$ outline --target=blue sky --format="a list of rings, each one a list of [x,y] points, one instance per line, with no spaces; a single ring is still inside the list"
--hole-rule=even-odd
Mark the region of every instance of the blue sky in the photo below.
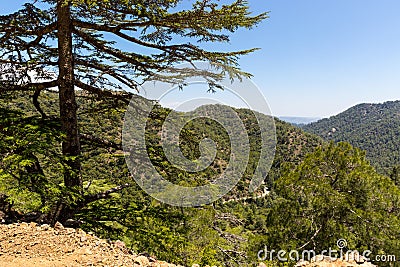
[[[273,113],[279,115],[316,116],[324,117],[338,113],[357,103],[368,102],[380,102],[388,100],[400,99],[400,17],[397,13],[400,9],[400,0],[336,0],[332,1],[322,0],[272,0],[268,1],[250,1],[252,7],[257,11],[270,10],[270,18],[258,28],[251,45],[264,48],[255,55],[242,60],[242,67],[251,69],[254,76],[254,80],[261,88],[269,102]],[[251,37],[247,37],[239,40],[249,40]]]
[[[400,0],[266,0],[248,0],[254,14],[270,10],[270,18],[251,31],[240,30],[232,36],[231,43],[216,46],[225,50],[243,49],[257,47],[263,49],[241,59],[241,67],[254,75],[253,80],[262,91],[270,105],[273,114],[279,116],[301,116],[324,117],[336,114],[356,104],[366,102],[378,103],[389,100],[400,100],[400,17],[397,13],[400,9]],[[24,0],[3,1],[0,13],[14,11]],[[218,93],[222,98],[224,93]]]

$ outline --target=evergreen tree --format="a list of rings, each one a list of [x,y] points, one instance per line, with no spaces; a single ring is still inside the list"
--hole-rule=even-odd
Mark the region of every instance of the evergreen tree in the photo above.
[[[220,5],[214,1],[206,0],[195,1],[191,9],[186,10],[182,0],[128,0],[106,1],[43,0],[32,3],[27,2],[22,9],[14,13],[0,17],[0,62],[3,74],[0,78],[0,92],[2,96],[19,91],[27,92],[32,95],[34,105],[43,118],[47,116],[40,106],[39,100],[40,92],[57,86],[59,98],[59,115],[63,137],[62,148],[64,172],[64,183],[69,201],[63,200],[56,205],[51,220],[53,224],[57,220],[64,222],[74,214],[81,206],[99,198],[100,195],[83,196],[83,182],[81,174],[81,146],[75,89],[79,88],[98,98],[113,98],[118,102],[127,103],[132,95],[125,90],[136,89],[139,83],[154,78],[178,84],[185,77],[195,75],[206,76],[212,86],[221,76],[199,70],[181,70],[173,67],[176,63],[190,62],[201,60],[206,61],[218,68],[222,75],[236,77],[249,74],[241,71],[238,67],[237,58],[255,50],[224,52],[212,51],[202,48],[201,43],[230,41],[229,34],[241,28],[251,28],[267,17],[265,13],[254,16],[250,14],[247,2],[243,0],[238,0],[230,4]],[[123,50],[121,42],[129,44],[132,48]],[[159,73],[168,68],[170,74],[165,76]]]
[[[294,169],[286,171],[284,175],[276,182],[274,200],[266,221],[265,241],[274,248],[305,250],[315,250],[318,254],[323,249],[335,246],[338,239],[346,239],[348,243],[347,249],[363,251],[368,249],[375,253],[399,254],[400,229],[399,225],[400,191],[389,178],[378,174],[365,158],[365,153],[345,143],[331,144],[321,148],[308,155],[302,163]]]

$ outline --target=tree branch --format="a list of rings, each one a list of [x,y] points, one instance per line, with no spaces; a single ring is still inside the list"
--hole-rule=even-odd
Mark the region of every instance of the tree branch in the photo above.
[[[191,49],[198,48],[195,46],[190,44],[174,45],[160,45],[143,41],[132,36],[130,36],[121,32],[121,27],[115,26],[114,28],[104,24],[102,25],[81,21],[75,20],[73,25],[83,28],[94,30],[102,31],[116,34],[118,36],[126,40],[146,47],[158,49],[167,52],[173,52],[169,49],[176,50],[185,48],[187,49]]]
[[[103,192],[92,195],[85,196],[85,197],[82,204],[81,202],[81,206],[84,206],[90,203],[98,200],[103,199],[111,198],[110,194],[115,193],[131,186],[131,184],[127,183],[122,185],[110,189]]]
[[[76,65],[80,65],[85,67],[94,69],[102,72],[108,75],[109,75],[130,88],[135,89],[138,93],[138,85],[134,80],[129,78],[125,75],[119,74],[113,70],[112,70],[110,66],[106,66],[101,64],[98,64],[84,60],[76,59],[75,62]]]
[[[48,34],[56,30],[57,28],[57,22],[53,22],[53,23],[37,28],[34,30],[27,30],[23,27],[19,27],[18,25],[2,25],[2,32],[8,33],[12,33],[16,35],[29,35],[42,36],[46,34]]]
[[[130,98],[132,97],[132,94],[128,93],[122,94],[114,93],[110,91],[104,90],[99,88],[82,82],[76,79],[75,80],[75,85],[80,88],[89,92],[95,94],[99,96],[112,98],[120,100],[127,104],[130,102]]]
[[[122,145],[102,138],[96,137],[92,135],[84,134],[80,134],[80,138],[84,140],[90,141],[103,146],[114,148],[118,150],[122,150]]]
[[[83,28],[111,33],[112,33],[125,40],[145,47],[157,49],[174,56],[179,59],[186,62],[192,63],[191,57],[194,57],[194,59],[198,59],[202,57],[210,57],[214,53],[206,52],[194,45],[190,44],[172,45],[161,45],[153,43],[143,41],[139,39],[121,32],[121,27],[117,26],[112,27],[104,24],[103,25],[76,20],[75,19],[74,25],[78,27]],[[231,53],[225,53],[228,55]]]
[[[156,64],[146,64],[142,62],[147,61],[155,61],[150,58],[145,56],[132,53],[124,53],[119,50],[113,49],[104,45],[93,37],[81,31],[74,29],[74,33],[98,50],[108,54],[120,60],[134,65],[141,68],[140,71],[144,72],[147,76],[153,74],[147,69],[154,69],[161,70],[160,66]],[[138,59],[134,58],[135,55]]]
[[[32,89],[41,90],[50,88],[55,87],[58,85],[58,81],[57,80],[53,80],[53,81],[42,82],[38,83],[28,83],[21,85],[7,83],[1,84],[3,86],[0,88],[0,92],[15,91],[31,91]]]
[[[34,93],[32,97],[33,97],[33,104],[38,112],[40,113],[43,119],[47,118],[47,116],[42,109],[38,100],[38,96],[39,98],[41,91],[44,89],[42,88],[37,88]]]

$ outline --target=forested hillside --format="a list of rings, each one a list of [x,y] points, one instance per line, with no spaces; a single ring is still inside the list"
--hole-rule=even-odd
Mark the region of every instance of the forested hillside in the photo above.
[[[255,193],[248,193],[249,178],[254,169],[259,143],[257,137],[258,127],[253,112],[243,109],[235,110],[243,121],[250,140],[252,153],[244,176],[230,193],[215,203],[194,208],[184,208],[168,206],[153,199],[138,186],[129,174],[121,147],[121,130],[126,104],[97,99],[80,92],[78,98],[82,145],[82,174],[86,196],[95,196],[122,186],[126,188],[82,207],[69,223],[107,238],[120,239],[137,252],[145,251],[161,260],[187,265],[197,263],[202,265],[247,266],[259,261],[256,253],[266,245],[282,249],[309,248],[321,249],[334,245],[339,238],[348,238],[351,248],[366,248],[398,254],[400,236],[399,229],[400,191],[388,178],[378,175],[365,159],[362,152],[346,144],[328,145],[319,138],[281,121],[276,119],[277,146],[275,158],[264,185]],[[1,102],[0,187],[4,209],[10,210],[8,221],[28,220],[40,221],[41,216],[50,210],[64,194],[61,174],[63,166],[60,145],[59,123],[56,113],[58,102],[56,93],[48,92],[40,96],[41,107],[47,116],[42,119],[27,95],[16,95]],[[162,122],[171,110],[156,105],[146,133],[149,143],[147,151],[153,163],[165,178],[179,184],[197,185],[209,182],[211,177],[223,171],[229,160],[225,149],[221,147],[213,164],[202,172],[193,174],[177,170],[166,159],[159,142]],[[229,146],[229,141],[220,126],[214,122],[200,119],[193,122],[183,129],[181,146],[182,152],[186,157],[194,159],[198,156],[199,139],[207,137],[213,139],[216,143]],[[138,108],[145,99],[137,97]],[[80,201],[78,197],[67,201]],[[270,262],[274,267],[280,263]],[[374,198],[377,193],[383,198]]]
[[[249,107],[265,107],[264,96],[255,84],[245,85],[252,75],[240,67],[241,58],[258,50],[251,43],[231,44],[246,31],[254,28],[270,16],[266,10],[257,12],[246,0],[223,1],[203,0],[194,1],[172,0],[25,0],[2,2],[18,11],[0,15],[0,222],[7,224],[18,222],[35,222],[45,229],[50,226],[79,228],[105,239],[121,240],[136,253],[183,266],[256,266],[261,260],[269,267],[294,265],[297,259],[286,261],[268,254],[266,250],[298,250],[313,250],[318,254],[329,248],[336,249],[340,240],[344,250],[371,251],[371,259],[379,254],[400,256],[400,207],[399,170],[394,168],[389,177],[377,172],[370,164],[363,151],[346,143],[325,142],[319,137],[276,119],[249,110],[217,105],[199,107],[205,114],[193,119],[189,115],[198,112],[174,112],[132,92],[150,92],[145,85],[153,84],[153,92],[164,88],[154,84],[159,82],[182,89],[194,81],[207,84],[209,92],[235,87],[244,90],[234,94],[245,102],[252,98],[257,101]],[[398,103],[386,103],[397,106],[395,115],[389,108],[370,109],[362,106],[356,114],[348,114],[344,124],[329,126],[321,136],[334,138],[339,132],[351,132],[359,135],[358,142],[368,142],[368,157],[376,156],[375,165],[385,170],[398,162],[398,119]],[[163,129],[171,114],[175,114],[170,122],[172,133]],[[194,195],[199,199],[216,200],[195,203],[187,201]],[[186,169],[176,163],[175,158],[194,168]],[[181,192],[193,192],[192,187],[200,193],[182,197]],[[274,158],[264,151],[276,148]],[[176,202],[161,201],[165,195]],[[379,266],[397,266],[387,261]],[[127,125],[139,131],[125,131]],[[215,111],[217,118],[210,116],[209,111]],[[0,257],[6,252],[0,245]],[[169,150],[179,151],[170,157]],[[240,86],[233,86],[235,81],[241,81]],[[163,140],[172,141],[163,147]],[[381,139],[383,144],[371,143]],[[19,251],[21,257],[28,256]]]
[[[392,174],[394,168],[400,164],[400,101],[391,101],[380,104],[359,104],[335,116],[312,123],[303,127],[304,130],[318,135],[327,140],[332,140],[336,142],[344,141],[364,150],[367,152],[367,157],[371,162],[379,171],[388,175]]]

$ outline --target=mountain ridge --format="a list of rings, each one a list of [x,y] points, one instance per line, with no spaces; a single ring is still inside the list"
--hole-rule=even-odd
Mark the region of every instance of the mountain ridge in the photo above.
[[[382,173],[389,174],[392,168],[400,163],[400,100],[390,101],[382,103],[364,103],[358,104],[348,109],[343,112],[329,118],[326,118],[302,127],[306,131],[317,135],[329,141],[339,142],[343,141],[348,142],[354,146],[362,149],[366,151],[367,157],[376,168]]]

